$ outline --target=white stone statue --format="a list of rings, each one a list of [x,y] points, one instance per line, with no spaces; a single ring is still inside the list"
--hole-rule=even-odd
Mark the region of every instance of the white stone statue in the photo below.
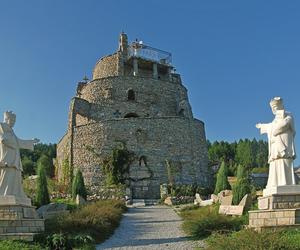
[[[271,100],[270,104],[272,111],[275,116],[274,120],[270,123],[264,124],[256,124],[256,126],[260,131],[261,134],[267,134],[268,138],[269,152],[268,160],[269,164],[269,175],[266,189],[264,191],[264,196],[271,194],[278,193],[281,187],[282,192],[287,191],[292,191],[294,188],[295,182],[293,166],[293,161],[296,157],[295,147],[294,142],[295,132],[294,120],[292,114],[284,110],[283,101],[281,97],[276,97]]]
[[[39,139],[27,140],[23,140],[18,138],[13,131],[13,127],[15,123],[16,119],[16,115],[10,111],[4,113],[4,122],[0,124],[0,204],[16,204],[31,205],[31,201],[26,195],[23,190],[22,183],[22,167],[20,153],[20,148],[33,150],[34,144],[39,142]]]

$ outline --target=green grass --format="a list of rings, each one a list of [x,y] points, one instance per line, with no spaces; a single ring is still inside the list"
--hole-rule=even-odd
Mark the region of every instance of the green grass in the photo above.
[[[228,235],[224,235],[218,234],[213,235],[207,239],[208,246],[208,250],[264,250],[300,250],[300,230],[294,230],[278,231],[274,232],[270,231],[264,231],[260,233],[253,230],[247,229],[248,230],[243,230]]]
[[[15,249],[24,250],[41,250],[45,249],[44,247],[38,244],[28,243],[19,241],[5,240],[1,240],[0,243],[0,249],[3,250],[17,250]]]

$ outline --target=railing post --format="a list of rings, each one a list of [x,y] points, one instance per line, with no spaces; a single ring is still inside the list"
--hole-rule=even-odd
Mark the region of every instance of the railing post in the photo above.
[[[153,77],[154,79],[158,79],[158,72],[157,63],[153,63]]]

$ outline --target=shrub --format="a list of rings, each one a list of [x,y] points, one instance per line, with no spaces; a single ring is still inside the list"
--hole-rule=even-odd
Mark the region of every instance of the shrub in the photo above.
[[[87,235],[80,234],[76,235],[69,235],[61,233],[56,233],[54,234],[48,235],[46,238],[46,247],[50,248],[51,249],[72,249],[80,247],[80,249],[96,249],[91,245],[95,242],[91,236]]]
[[[269,173],[267,172],[269,172],[269,168],[268,167],[264,167],[262,168],[253,168],[251,172],[255,174]]]
[[[168,193],[172,195],[177,197],[180,196],[195,196],[196,193],[199,193],[200,195],[207,196],[210,194],[211,194],[212,190],[203,187],[196,184],[179,184],[181,185],[175,184],[177,185],[168,185]]]
[[[238,165],[237,169],[237,173],[236,175],[237,179],[246,178],[247,178],[247,172],[245,167],[241,165]]]
[[[251,188],[248,179],[244,178],[240,178],[242,179],[238,179],[236,183],[233,187],[233,197],[232,202],[234,205],[238,205],[239,203],[245,195],[251,193]]]
[[[54,168],[52,160],[48,155],[44,154],[43,153],[39,159],[38,158],[37,164],[39,165],[43,165],[45,170],[46,176],[51,177],[55,176],[54,175]]]
[[[243,217],[231,217],[223,215],[218,214],[219,205],[213,205],[211,206],[203,207],[196,209],[185,210],[181,214],[184,220],[183,227],[184,231],[189,235],[196,239],[200,239],[208,236],[216,232],[228,233],[234,231],[240,230],[242,226],[245,222]]]
[[[53,234],[63,232],[69,235],[76,235],[81,234],[88,235],[98,242],[102,241],[111,235],[116,227],[118,226],[122,216],[122,214],[126,209],[124,202],[115,200],[107,200],[103,201],[99,201],[85,206],[79,209],[74,210],[69,214],[64,214],[50,220],[46,220],[45,224],[46,230],[49,234]]]
[[[237,182],[234,184],[233,189],[233,201],[232,201],[234,205],[238,205],[239,203],[245,195],[251,193],[251,189],[250,184],[248,179],[248,175],[245,168],[241,165],[239,165],[237,171]]]
[[[226,162],[222,162],[221,166],[217,174],[217,179],[214,192],[216,194],[218,194],[220,191],[228,189],[231,189],[231,187],[229,183],[227,178],[228,176],[228,169],[226,164],[224,163]]]
[[[87,192],[85,187],[84,180],[82,174],[82,173],[78,168],[75,178],[73,179],[72,188],[72,198],[75,199],[77,195],[77,194],[86,199],[87,195]]]
[[[47,184],[47,180],[44,167],[40,162],[38,165],[38,171],[37,184],[36,197],[35,202],[37,206],[40,206],[45,205],[50,203],[50,201],[48,189]]]
[[[223,235],[217,234],[207,239],[208,246],[207,250],[233,250],[231,249],[240,250],[280,250],[300,250],[300,233],[298,230],[292,231],[279,231],[275,232],[271,231],[264,231],[259,233],[253,230],[247,229],[227,235]]]
[[[130,165],[133,161],[135,156],[133,152],[129,151],[124,143],[122,143],[122,144],[114,148],[112,152],[110,157],[109,157],[103,162],[103,166],[104,172],[106,176],[106,184],[109,185],[125,184],[125,182],[128,177]]]

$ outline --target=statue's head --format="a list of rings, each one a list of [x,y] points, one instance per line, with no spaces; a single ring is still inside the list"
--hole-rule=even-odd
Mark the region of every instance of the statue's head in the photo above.
[[[270,101],[270,105],[273,113],[275,115],[277,110],[283,110],[284,108],[283,103],[283,99],[280,97],[275,97]]]
[[[7,111],[5,112],[4,113],[4,122],[8,124],[11,127],[13,127],[16,121],[16,115],[11,111]]]

